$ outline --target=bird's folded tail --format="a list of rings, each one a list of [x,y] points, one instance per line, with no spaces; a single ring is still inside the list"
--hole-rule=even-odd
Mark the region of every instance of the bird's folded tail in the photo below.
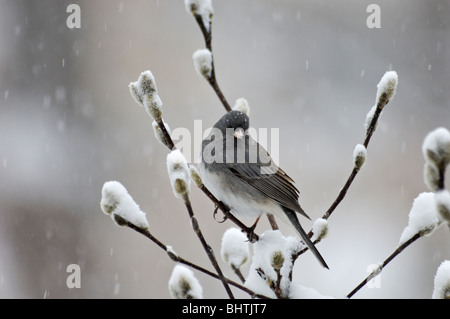
[[[300,235],[301,235],[302,239],[311,251],[322,265],[324,267],[328,269],[330,269],[329,268],[325,261],[315,246],[311,241],[309,237],[300,224],[300,223],[295,212],[289,209],[285,208],[284,209],[284,210],[288,218]]]

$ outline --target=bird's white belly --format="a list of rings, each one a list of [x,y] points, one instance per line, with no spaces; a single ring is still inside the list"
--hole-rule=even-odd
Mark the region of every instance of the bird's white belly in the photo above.
[[[247,194],[239,194],[239,191],[233,185],[225,184],[220,180],[216,174],[206,171],[202,165],[200,165],[200,171],[204,184],[215,197],[230,207],[231,213],[238,218],[256,218],[266,213],[271,213],[278,217],[285,219],[285,214],[278,203],[269,198],[258,201],[254,200]]]

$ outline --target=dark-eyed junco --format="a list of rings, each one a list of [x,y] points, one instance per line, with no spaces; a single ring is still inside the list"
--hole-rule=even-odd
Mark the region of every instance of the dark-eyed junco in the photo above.
[[[298,203],[299,192],[294,185],[294,181],[280,168],[274,163],[267,151],[248,135],[249,118],[246,114],[238,111],[231,111],[226,114],[215,124],[210,133],[202,142],[202,160],[199,167],[203,182],[213,195],[229,207],[232,214],[239,218],[259,218],[262,214],[271,213],[275,216],[285,221],[289,221],[299,233],[302,239],[324,267],[328,268],[326,263],[300,224],[296,214],[297,212],[309,218]]]

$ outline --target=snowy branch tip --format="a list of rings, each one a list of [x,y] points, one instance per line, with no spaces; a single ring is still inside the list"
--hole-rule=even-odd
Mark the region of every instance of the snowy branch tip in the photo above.
[[[213,9],[211,0],[185,0],[185,5],[187,12],[192,14],[195,17],[199,16],[202,20],[203,26],[205,27],[206,31],[210,32],[210,27],[214,12]]]
[[[121,226],[128,222],[142,229],[148,229],[149,225],[147,221],[145,213],[141,211],[139,207],[135,202],[126,189],[120,182],[114,181],[109,181],[104,184],[102,190],[102,198],[100,204],[102,210],[105,214],[110,215],[117,224]]]
[[[167,167],[171,185],[174,193],[177,198],[183,199],[183,196],[189,194],[191,172],[189,168],[188,164],[184,156],[180,150],[175,150],[168,154],[167,159]]]
[[[139,105],[143,106],[151,117],[158,122],[161,120],[161,114],[162,102],[158,94],[155,80],[153,75],[151,71],[148,70],[141,73],[137,81],[129,83],[130,94]]]
[[[383,109],[394,96],[395,95],[398,82],[398,74],[394,71],[387,71],[383,76],[377,86],[378,89],[376,99],[377,107]]]
[[[400,246],[411,238],[416,234],[420,234],[420,236],[424,236],[429,235],[436,229],[440,226],[442,222],[438,212],[435,200],[435,194],[428,192],[421,193],[414,201],[409,215],[408,226],[404,230],[401,236],[399,244]]]

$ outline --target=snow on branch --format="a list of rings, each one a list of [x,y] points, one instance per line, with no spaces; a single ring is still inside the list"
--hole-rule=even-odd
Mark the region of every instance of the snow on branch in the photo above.
[[[131,95],[137,103],[145,108],[147,112],[155,121],[160,122],[162,113],[161,109],[162,107],[162,102],[158,94],[155,80],[153,75],[151,71],[148,70],[141,73],[137,81],[129,83],[129,88]]]
[[[223,260],[229,264],[232,268],[234,270],[240,269],[249,259],[250,257],[249,247],[247,237],[240,229],[234,228],[228,228],[223,235],[222,239],[221,250],[221,256]]]
[[[212,62],[212,54],[210,50],[208,49],[199,49],[194,52],[193,56],[194,68],[198,75],[203,76],[206,80],[210,81],[211,79],[212,71],[213,67]]]
[[[174,193],[177,198],[181,199],[189,193],[191,178],[190,180],[191,172],[187,162],[184,156],[180,150],[176,149],[167,155],[167,167],[171,185]]]
[[[152,125],[154,131],[155,137],[160,144],[162,144],[162,145],[170,148],[170,146],[168,143],[163,131],[160,126],[155,120],[154,122],[153,120]],[[166,131],[170,136],[171,132],[169,125],[162,120],[162,122],[165,128]]]
[[[378,90],[377,91],[376,99],[376,103],[379,108],[383,109],[394,96],[395,95],[398,82],[398,74],[394,71],[387,71],[383,76],[377,86]]]
[[[357,144],[355,148],[353,153],[353,157],[354,167],[359,171],[362,167],[364,164],[367,157],[367,151],[363,144]]]
[[[444,179],[446,166],[450,163],[450,132],[445,128],[437,128],[428,134],[425,138],[422,147],[422,151],[425,159],[424,174],[424,179],[426,184],[432,191],[436,191],[444,189]]]
[[[291,280],[291,273],[293,265],[291,257],[304,246],[296,237],[284,237],[279,230],[268,230],[259,236],[259,240],[253,245],[253,252],[252,263],[250,267],[251,270],[245,282],[245,286],[258,293],[274,298],[287,298],[289,295]]]
[[[450,224],[450,193],[446,190],[441,190],[435,193],[435,199],[438,211],[441,219],[449,224]]]
[[[416,234],[420,234],[422,236],[431,234],[441,224],[441,220],[439,216],[435,202],[435,198],[434,193],[426,192],[422,193],[414,200],[409,216],[408,226],[406,226],[400,238],[399,245],[403,244],[405,242],[411,238]]]
[[[114,181],[105,182],[102,191],[102,198],[100,204],[102,210],[105,214],[110,215],[117,224],[121,226],[127,222],[132,224],[141,229],[148,229],[149,225],[147,221],[145,213],[141,211],[139,207],[128,193],[126,189],[120,182]]]
[[[314,222],[312,230],[313,232],[313,236],[311,237],[311,241],[315,242],[315,241],[319,242],[320,241],[326,237],[328,233],[328,223],[327,219],[319,218],[314,221]]]
[[[211,0],[185,0],[185,4],[186,10],[190,13],[195,17],[200,16],[203,24],[203,25],[206,30],[206,31],[210,32],[210,27],[214,12],[213,9]]]
[[[245,98],[238,98],[235,102],[234,107],[233,105],[233,110],[239,111],[245,113],[248,117],[250,114],[250,108],[248,102]]]

